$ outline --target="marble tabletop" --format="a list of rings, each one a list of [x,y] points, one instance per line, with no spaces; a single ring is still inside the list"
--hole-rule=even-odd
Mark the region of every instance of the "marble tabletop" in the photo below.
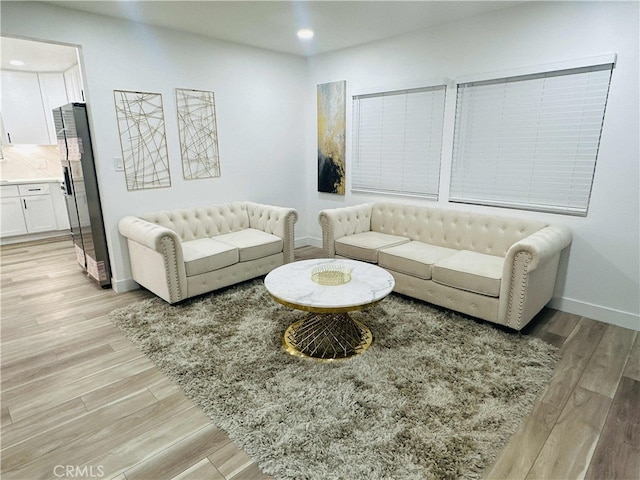
[[[266,289],[277,301],[295,309],[318,312],[329,311],[335,312],[356,310],[380,301],[391,292],[395,284],[393,277],[385,270],[373,264],[345,259],[313,259],[289,263],[275,269],[268,274],[264,281]],[[342,285],[321,285],[312,280],[312,273],[318,269],[330,269],[335,267],[342,268],[350,272],[350,280]]]

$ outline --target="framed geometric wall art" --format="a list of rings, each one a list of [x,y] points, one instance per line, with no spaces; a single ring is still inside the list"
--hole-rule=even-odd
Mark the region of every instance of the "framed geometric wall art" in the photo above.
[[[165,128],[162,98],[161,94],[118,90],[114,90],[114,99],[121,145],[126,181],[128,190],[135,190],[166,187],[171,187],[171,182]]]
[[[182,161],[183,175],[186,180],[218,177],[221,176],[218,146],[217,127],[214,92],[185,89],[175,89],[179,137]]]
[[[345,175],[345,113],[346,81],[339,81],[317,85],[317,123],[318,145],[317,151],[318,171],[318,191],[323,192],[344,195],[346,182]]]

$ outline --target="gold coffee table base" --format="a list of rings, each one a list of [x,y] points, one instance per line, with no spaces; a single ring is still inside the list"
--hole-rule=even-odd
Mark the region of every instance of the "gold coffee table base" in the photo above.
[[[283,344],[287,352],[293,355],[312,358],[320,360],[335,360],[348,358],[362,353],[369,348],[373,341],[372,333],[367,326],[353,319],[346,313],[309,313],[305,318],[290,325],[285,332],[283,338]]]

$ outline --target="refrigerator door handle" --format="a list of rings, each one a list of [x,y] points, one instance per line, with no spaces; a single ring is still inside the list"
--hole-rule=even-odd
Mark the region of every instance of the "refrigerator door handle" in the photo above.
[[[69,167],[65,166],[63,167],[64,179],[64,184],[63,189],[65,194],[68,195],[72,195],[71,179],[70,176],[69,171]]]

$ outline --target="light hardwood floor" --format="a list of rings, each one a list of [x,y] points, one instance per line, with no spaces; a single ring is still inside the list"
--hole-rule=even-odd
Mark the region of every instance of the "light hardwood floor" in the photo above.
[[[80,272],[70,240],[62,239],[1,247],[1,467],[3,479],[112,478],[119,480],[150,479],[263,479],[268,477],[219,429],[108,321],[108,312],[151,295],[143,290],[118,295],[95,285]],[[636,332],[546,308],[525,332],[558,346],[563,356],[548,387],[488,472],[486,478],[603,479],[640,479],[640,336]],[[319,256],[318,248],[304,247],[296,250],[297,259]]]

